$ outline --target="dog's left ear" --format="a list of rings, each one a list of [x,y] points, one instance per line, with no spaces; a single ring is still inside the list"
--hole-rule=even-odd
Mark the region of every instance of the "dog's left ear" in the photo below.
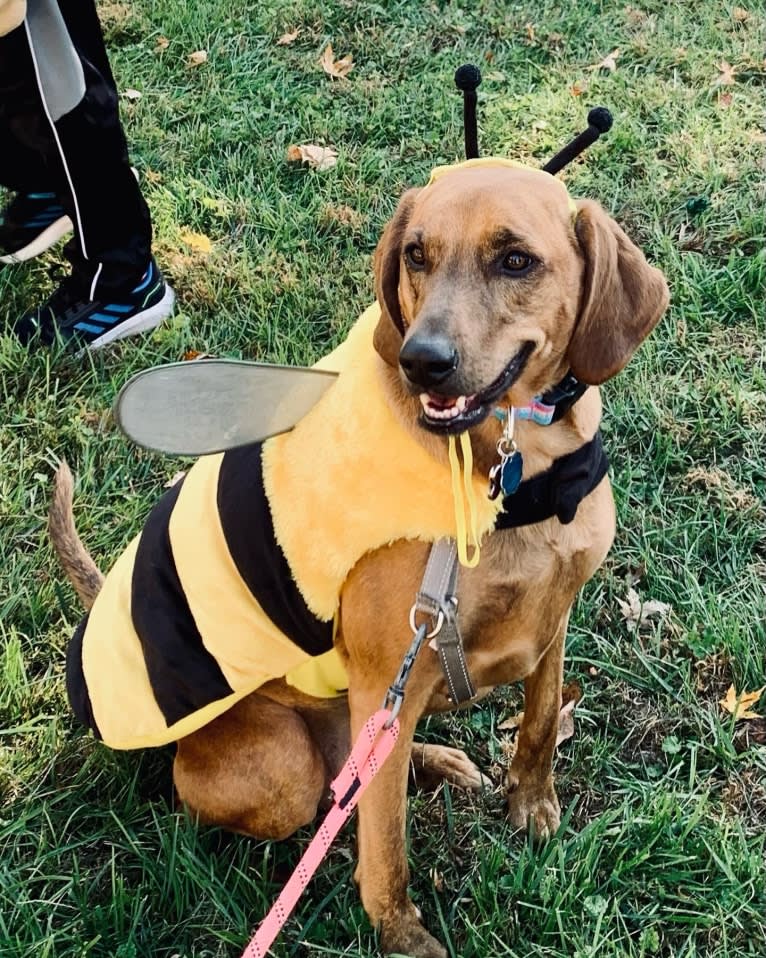
[[[376,294],[381,310],[381,316],[374,333],[373,344],[377,352],[389,365],[396,366],[405,331],[405,325],[402,317],[398,292],[402,241],[419,189],[409,189],[401,198],[393,217],[386,226],[374,253],[373,264]]]
[[[577,379],[591,385],[598,385],[615,375],[625,366],[636,349],[658,322],[669,302],[669,292],[663,273],[648,264],[642,252],[632,242],[614,220],[605,213],[596,202],[580,200],[575,228],[576,236],[585,258],[584,284],[577,323],[566,353],[570,367]]]

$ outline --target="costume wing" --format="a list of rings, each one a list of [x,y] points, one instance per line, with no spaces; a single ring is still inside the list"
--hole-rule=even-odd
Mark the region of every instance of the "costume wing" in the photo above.
[[[230,360],[211,359],[169,364],[142,371],[128,381],[117,396],[113,411],[119,427],[128,438],[144,448],[169,454],[198,456],[222,451],[262,440],[290,429],[312,408],[337,377],[337,373],[305,367],[294,367]]]

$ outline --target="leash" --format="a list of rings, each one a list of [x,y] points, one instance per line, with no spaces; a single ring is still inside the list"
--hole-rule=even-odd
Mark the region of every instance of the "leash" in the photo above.
[[[393,750],[399,735],[398,714],[404,699],[406,684],[418,653],[427,638],[435,647],[448,684],[452,701],[459,705],[476,695],[468,673],[457,623],[457,599],[454,593],[457,574],[457,547],[455,541],[447,539],[433,543],[422,583],[410,612],[409,621],[414,635],[394,681],[388,689],[382,708],[373,714],[364,725],[343,768],[330,786],[335,801],[283,889],[242,954],[242,958],[264,958],[329,849],[336,836],[355,809],[362,795]],[[418,615],[428,620],[417,624]]]

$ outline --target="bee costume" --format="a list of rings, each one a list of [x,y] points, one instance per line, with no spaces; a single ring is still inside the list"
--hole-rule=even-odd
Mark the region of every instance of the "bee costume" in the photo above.
[[[608,466],[598,434],[579,450],[556,461],[547,472],[522,483],[512,497],[488,499],[485,477],[474,475],[468,433],[461,434],[462,468],[451,436],[449,462],[439,461],[423,448],[385,395],[382,378],[387,368],[372,346],[381,308],[375,303],[359,318],[345,342],[316,366],[340,373],[331,387],[291,431],[257,443],[202,458],[153,508],[142,532],[130,543],[107,576],[91,610],[75,632],[67,654],[67,690],[75,715],[111,748],[128,749],[163,745],[193,733],[268,681],[281,678],[312,697],[339,696],[347,686],[345,671],[332,641],[341,591],[351,569],[366,554],[403,538],[432,542],[444,538],[456,538],[461,564],[476,565],[480,540],[495,528],[512,528],[557,516],[561,522],[571,522],[582,499],[602,480]],[[562,414],[585,390],[550,399]],[[503,159],[487,158],[458,165],[519,165]],[[452,166],[434,169],[430,182],[449,173]],[[469,537],[475,552],[467,556]]]
[[[332,387],[292,431],[259,443],[202,458],[154,507],[142,532],[129,544],[108,575],[91,610],[69,643],[67,689],[76,716],[110,747],[124,749],[163,745],[196,731],[269,680],[282,677],[298,689],[317,697],[336,696],[347,687],[344,670],[332,640],[342,585],[362,555],[400,539],[436,540],[457,535],[449,466],[431,457],[398,418],[383,394],[384,363],[373,349],[372,336],[380,314],[377,303],[363,314],[344,343],[318,366],[340,372]],[[503,503],[488,500],[485,480],[473,477],[478,536],[491,530]]]

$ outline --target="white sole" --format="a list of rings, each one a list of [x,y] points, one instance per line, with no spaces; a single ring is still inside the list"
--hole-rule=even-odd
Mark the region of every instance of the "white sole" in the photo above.
[[[88,344],[87,349],[92,350],[99,349],[117,340],[153,329],[171,314],[175,300],[174,290],[166,284],[165,293],[162,299],[153,306],[132,317]]]
[[[0,263],[7,264],[18,264],[38,256],[52,246],[67,234],[73,230],[72,220],[67,216],[63,216],[52,223],[29,244],[17,252],[0,256]]]

